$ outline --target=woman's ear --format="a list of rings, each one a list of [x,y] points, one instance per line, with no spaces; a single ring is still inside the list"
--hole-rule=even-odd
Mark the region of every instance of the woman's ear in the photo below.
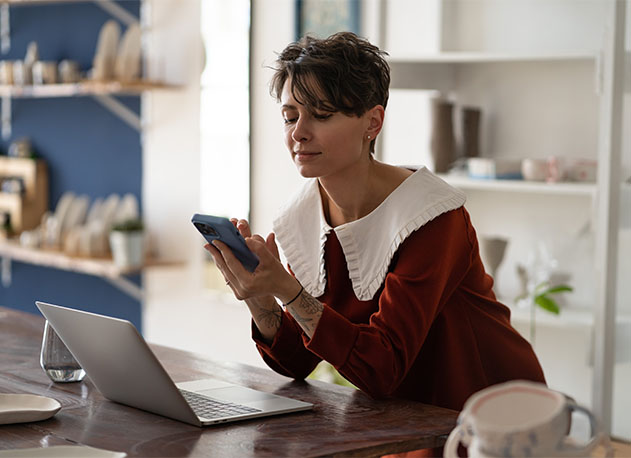
[[[371,137],[371,139],[375,139],[382,129],[385,115],[385,111],[384,107],[380,105],[377,105],[372,108],[368,110],[366,114],[368,122],[368,127],[366,131],[366,135]]]

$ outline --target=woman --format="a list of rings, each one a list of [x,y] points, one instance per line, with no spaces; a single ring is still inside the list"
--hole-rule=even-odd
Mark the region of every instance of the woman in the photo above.
[[[339,33],[323,40],[307,37],[288,46],[279,56],[270,89],[281,105],[286,146],[301,176],[311,179],[274,221],[274,232],[265,239],[251,234],[247,221],[233,221],[261,262],[253,273],[246,271],[222,242],[206,246],[237,298],[245,301],[253,316],[253,337],[264,360],[276,372],[299,379],[306,377],[322,359],[328,361],[347,379],[372,397],[394,396],[460,410],[470,394],[490,385],[513,379],[545,380],[532,347],[510,326],[510,310],[497,301],[492,290],[493,280],[484,271],[473,226],[463,205],[466,197],[424,168],[414,171],[381,163],[373,157],[375,141],[383,125],[390,81],[389,68],[380,49],[351,33]],[[289,263],[289,272],[279,261],[276,237]]]

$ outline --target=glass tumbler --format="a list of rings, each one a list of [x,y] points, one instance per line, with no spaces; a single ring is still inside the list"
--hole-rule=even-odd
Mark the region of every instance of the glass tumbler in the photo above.
[[[40,365],[48,376],[53,382],[74,382],[83,380],[85,376],[85,372],[62,341],[48,321],[46,320],[44,330],[40,358]]]

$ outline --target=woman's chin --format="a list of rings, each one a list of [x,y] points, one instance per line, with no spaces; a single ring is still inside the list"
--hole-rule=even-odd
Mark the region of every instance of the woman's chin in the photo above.
[[[319,176],[321,175],[316,171],[315,167],[310,167],[303,164],[297,163],[296,162],[296,167],[299,174],[304,178],[315,178]]]

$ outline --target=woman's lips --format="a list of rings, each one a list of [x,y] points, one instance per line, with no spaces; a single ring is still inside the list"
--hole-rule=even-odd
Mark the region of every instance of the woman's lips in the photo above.
[[[321,153],[319,152],[315,152],[297,151],[299,152],[294,152],[295,157],[295,161],[296,160],[300,162],[305,162],[316,159]]]

